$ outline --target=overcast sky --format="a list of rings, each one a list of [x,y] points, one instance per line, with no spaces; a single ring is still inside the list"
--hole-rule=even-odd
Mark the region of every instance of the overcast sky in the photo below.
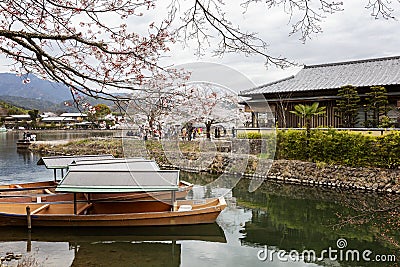
[[[323,32],[314,36],[304,44],[299,40],[300,35],[288,36],[291,29],[288,15],[282,12],[282,8],[276,8],[268,11],[264,3],[260,3],[249,9],[247,13],[241,15],[241,9],[237,9],[234,22],[243,25],[243,29],[259,32],[260,36],[270,45],[270,53],[275,56],[281,55],[302,65],[319,64],[379,57],[394,56],[400,56],[400,15],[398,20],[374,19],[371,15],[371,10],[364,9],[368,0],[346,0],[344,4],[344,11],[332,15],[328,14],[321,24]],[[171,62],[182,63],[198,60],[224,64],[237,70],[251,79],[255,84],[259,85],[277,80],[297,73],[302,67],[287,68],[283,70],[275,68],[265,68],[264,59],[260,56],[247,57],[242,55],[227,55],[223,58],[213,58],[208,56],[198,59],[193,55],[193,50],[187,49],[183,50],[180,46],[174,52]],[[394,7],[400,8],[398,4]]]
[[[288,36],[291,29],[288,15],[282,12],[282,7],[268,10],[263,2],[253,6],[244,15],[238,4],[232,3],[237,1],[226,0],[233,24],[234,23],[241,25],[242,29],[259,33],[261,38],[269,44],[269,53],[274,56],[280,55],[298,63],[307,65],[390,56],[400,56],[400,12],[396,12],[399,20],[374,19],[370,14],[371,10],[364,9],[369,0],[347,0],[344,4],[344,11],[332,15],[328,14],[321,24],[323,32],[314,36],[304,44],[299,40],[300,35]],[[221,58],[215,58],[207,55],[199,59],[194,54],[194,47],[183,49],[179,43],[172,47],[172,53],[162,61],[168,64],[185,64],[198,61],[218,63],[223,64],[240,72],[258,85],[274,81],[297,73],[301,67],[295,67],[282,70],[271,67],[267,69],[264,65],[264,59],[260,56],[247,57],[239,54],[229,54]],[[9,71],[4,56],[0,56],[0,73]],[[143,24],[135,24],[136,28],[147,25],[146,18],[141,18]],[[396,3],[395,7],[399,10],[400,5]]]

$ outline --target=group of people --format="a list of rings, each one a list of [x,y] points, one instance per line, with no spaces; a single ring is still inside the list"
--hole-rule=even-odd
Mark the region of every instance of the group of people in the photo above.
[[[197,136],[201,136],[203,132],[203,129],[199,127],[200,128],[193,127],[189,126],[191,127],[183,127],[181,130],[181,134],[182,140],[186,140],[190,141],[196,139]]]
[[[136,131],[129,130],[126,134],[126,136],[136,136],[145,141],[149,139],[155,137],[161,139],[163,134],[163,138],[180,138],[184,141],[190,141],[203,136],[205,130],[201,127],[195,127],[189,124],[181,128],[177,127],[166,127],[161,133],[161,130],[153,129],[153,130],[143,125],[139,127]],[[214,138],[218,138],[225,137],[228,135],[226,128],[222,127],[214,127]],[[232,131],[232,137],[235,137],[235,129],[233,126]]]
[[[23,135],[23,139],[29,141],[36,141],[36,134],[35,134],[28,132],[24,132]]]

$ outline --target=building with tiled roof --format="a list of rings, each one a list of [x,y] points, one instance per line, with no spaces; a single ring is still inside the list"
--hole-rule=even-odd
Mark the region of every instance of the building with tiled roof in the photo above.
[[[313,123],[313,127],[321,126],[334,127],[341,127],[340,116],[335,115],[335,109],[338,91],[342,86],[351,85],[356,86],[362,101],[371,86],[383,86],[387,89],[391,110],[388,115],[392,119],[397,121],[399,115],[396,109],[400,103],[400,56],[395,57],[391,57],[362,60],[305,66],[296,75],[277,81],[242,91],[240,95],[248,98],[246,101],[246,110],[253,112],[253,126],[266,126],[267,122],[262,122],[257,125],[257,117],[261,112],[265,111],[265,100],[268,102],[273,116],[279,127],[297,127],[301,125],[300,119],[290,112],[296,104],[311,104],[314,102],[319,102],[321,106],[325,106],[327,111],[326,115],[315,119]],[[359,112],[359,126],[362,126],[366,116],[363,106],[361,104]]]

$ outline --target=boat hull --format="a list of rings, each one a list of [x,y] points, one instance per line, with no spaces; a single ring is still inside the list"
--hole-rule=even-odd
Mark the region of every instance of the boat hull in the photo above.
[[[18,150],[19,149],[24,150],[29,148],[29,147],[31,143],[29,140],[24,140],[20,139],[22,140],[18,140],[16,144]]]
[[[7,189],[10,189],[10,191],[16,191],[16,189],[31,189],[44,188],[53,187],[57,185],[58,183],[54,181],[43,181],[41,182],[22,183],[20,184],[12,184],[0,185],[0,190],[5,191],[7,191]]]
[[[35,214],[31,215],[31,222],[32,228],[39,227],[117,227],[140,226],[163,226],[186,225],[214,223],[219,214],[227,206],[223,197],[198,205],[188,201],[184,201],[178,202],[178,206],[181,205],[193,204],[193,209],[186,211],[173,211],[169,210],[172,206],[165,202],[154,201],[134,202],[117,202],[95,203],[92,211],[85,215],[74,215],[71,211],[73,204],[50,204],[48,210],[42,210],[43,214]],[[0,204],[0,226],[27,226],[28,216],[22,212],[26,204],[17,204]],[[29,204],[32,211],[44,205],[42,204]],[[128,212],[131,207],[136,210],[133,212]],[[101,213],[108,210],[111,213]],[[129,205],[128,211],[125,207]],[[12,214],[13,209],[17,211]],[[64,212],[67,214],[58,214]]]

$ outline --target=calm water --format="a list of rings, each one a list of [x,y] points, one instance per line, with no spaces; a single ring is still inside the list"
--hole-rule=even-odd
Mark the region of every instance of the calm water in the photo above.
[[[229,206],[219,217],[216,224],[195,226],[173,227],[159,227],[108,229],[33,229],[30,234],[24,229],[0,228],[0,257],[9,251],[22,253],[27,259],[36,261],[36,266],[201,266],[390,266],[390,263],[382,263],[347,260],[336,260],[326,255],[320,260],[310,263],[293,259],[288,256],[277,257],[277,251],[282,250],[294,254],[307,250],[314,250],[317,256],[321,256],[322,251],[330,248],[338,250],[337,239],[344,238],[348,244],[342,251],[350,249],[362,251],[371,250],[376,255],[389,255],[397,252],[388,240],[382,237],[384,232],[399,243],[400,234],[392,230],[377,218],[360,225],[345,224],[341,227],[333,227],[340,224],[339,214],[356,216],[360,215],[349,206],[361,204],[372,205],[387,199],[379,196],[336,191],[325,189],[285,185],[271,182],[265,183],[254,193],[248,193],[249,181],[243,178],[234,189],[226,195],[229,201]],[[15,145],[18,136],[13,133],[0,133],[0,183],[52,179],[53,172],[35,164],[40,157],[34,154],[17,152]],[[180,178],[197,184],[188,197],[193,198],[210,197],[224,192],[224,188],[214,188],[209,184],[217,177],[209,175],[201,175],[182,173]],[[79,137],[74,134],[40,134],[39,139],[58,139]],[[260,251],[275,252],[273,259],[262,261],[257,258]]]

